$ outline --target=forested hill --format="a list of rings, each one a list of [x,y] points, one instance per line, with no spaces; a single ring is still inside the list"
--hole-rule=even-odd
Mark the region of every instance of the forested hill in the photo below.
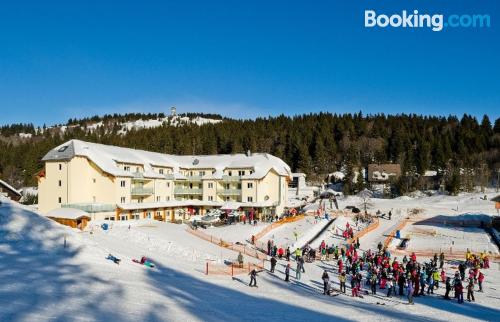
[[[480,120],[468,115],[458,118],[454,116],[444,117],[434,117],[414,115],[373,115],[320,113],[295,116],[281,116],[248,120],[237,120],[222,118],[212,123],[187,123],[182,126],[174,126],[164,122],[160,127],[133,129],[121,133],[119,127],[106,125],[98,126],[91,132],[80,126],[67,126],[64,131],[34,131],[32,125],[25,125],[31,134],[29,137],[13,139],[0,134],[0,176],[18,186],[36,184],[34,176],[43,166],[39,159],[50,149],[72,138],[102,143],[173,154],[207,154],[244,152],[248,150],[255,152],[268,152],[281,158],[291,166],[294,171],[306,172],[310,178],[322,178],[333,171],[342,170],[348,178],[353,176],[353,170],[371,163],[401,163],[404,174],[415,175],[432,169],[448,175],[467,169],[488,179],[492,179],[500,164],[500,117],[492,122],[486,115]],[[16,130],[9,126],[9,134]],[[73,125],[79,121],[69,120]]]

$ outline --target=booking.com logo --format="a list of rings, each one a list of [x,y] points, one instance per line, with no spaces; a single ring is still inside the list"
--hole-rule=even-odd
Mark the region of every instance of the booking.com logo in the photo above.
[[[471,15],[467,14],[459,15],[454,14],[446,17],[442,14],[435,14],[431,15],[427,14],[420,14],[418,10],[414,10],[411,14],[404,10],[399,14],[385,15],[387,14],[377,14],[375,10],[365,10],[365,27],[368,28],[379,27],[384,28],[388,27],[399,28],[431,28],[432,31],[441,31],[445,28],[481,28],[490,27],[491,20],[490,15]]]

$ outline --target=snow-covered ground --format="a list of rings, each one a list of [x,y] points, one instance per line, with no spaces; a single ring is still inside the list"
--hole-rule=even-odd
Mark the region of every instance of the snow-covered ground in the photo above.
[[[0,206],[0,321],[249,321],[330,321],[334,320],[347,321],[470,321],[474,320],[497,321],[500,314],[500,276],[498,263],[492,263],[491,269],[483,271],[486,276],[483,293],[476,292],[476,303],[459,304],[441,299],[443,288],[438,289],[437,295],[415,298],[415,305],[407,306],[405,298],[394,297],[387,299],[384,294],[366,296],[362,299],[345,296],[328,297],[321,294],[321,274],[326,268],[338,288],[338,279],[334,262],[307,263],[301,280],[296,280],[293,261],[290,284],[283,281],[285,261],[279,260],[275,275],[265,271],[258,275],[258,288],[248,288],[248,276],[205,276],[200,266],[207,259],[235,259],[236,253],[209,243],[185,231],[185,226],[144,221],[133,223],[129,231],[128,224],[116,223],[107,232],[95,227],[92,234],[62,226],[17,204],[4,201]],[[478,213],[493,215],[495,211],[491,202],[480,200],[478,195],[468,194],[457,197],[440,196],[405,200],[373,200],[371,210],[379,209],[383,212],[393,209],[393,220],[380,219],[380,227],[361,239],[361,249],[366,248],[384,238],[383,233],[393,228],[407,213],[407,209],[422,208],[424,217],[465,213]],[[284,245],[295,242],[294,231],[303,236],[320,224],[309,218],[281,226],[262,239],[273,238]],[[131,259],[146,255],[158,265],[153,269],[133,263]],[[105,259],[109,252],[123,260],[119,266]],[[341,208],[357,202],[353,196],[339,201]],[[445,264],[449,276],[455,271],[456,262],[452,261]],[[234,225],[226,228],[242,229],[242,238],[248,238],[249,227],[240,228]],[[467,238],[476,238],[473,233]],[[429,241],[434,242],[430,234]],[[455,243],[461,243],[459,237]]]
[[[233,242],[234,243],[239,242],[243,244],[247,244],[251,240],[251,236],[256,234],[261,231],[269,225],[266,223],[258,222],[256,226],[248,224],[238,223],[230,225],[218,227],[208,227],[204,232],[208,234],[222,239],[225,241]]]
[[[474,252],[483,252],[490,253],[494,255],[498,255],[498,249],[489,236],[483,229],[472,227],[464,227],[433,225],[426,225],[408,224],[401,232],[401,237],[410,239],[408,247],[408,251],[425,252],[429,251],[432,252],[448,251],[465,253],[468,249]],[[432,243],[429,243],[429,239],[432,239]]]

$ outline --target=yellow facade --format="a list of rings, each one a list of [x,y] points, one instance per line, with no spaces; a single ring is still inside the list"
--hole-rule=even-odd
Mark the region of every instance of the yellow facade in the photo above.
[[[127,220],[149,217],[168,221],[186,219],[194,207],[200,215],[227,202],[239,202],[242,208],[271,208],[277,215],[283,212],[287,198],[287,177],[271,169],[262,178],[241,178],[253,174],[255,169],[247,167],[224,169],[221,177],[211,176],[216,172],[215,168],[195,168],[183,167],[178,170],[181,176],[174,179],[172,167],[151,165],[154,175],[145,175],[145,167],[139,163],[115,162],[123,176],[115,176],[103,170],[88,157],[76,155],[64,160],[45,160],[44,175],[39,177],[39,211],[43,214],[60,207],[75,207],[90,212],[93,219],[106,219]],[[141,209],[140,204],[148,205],[146,209]],[[179,207],[174,204],[180,202]],[[133,205],[138,205],[138,210]]]

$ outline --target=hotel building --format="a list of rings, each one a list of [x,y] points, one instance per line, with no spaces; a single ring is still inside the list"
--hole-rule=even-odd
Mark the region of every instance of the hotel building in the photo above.
[[[109,219],[114,220],[126,220],[146,218],[170,221],[187,219],[194,214],[204,214],[213,208],[234,209],[253,212],[257,218],[263,219],[268,216],[282,213],[287,201],[287,188],[291,173],[289,166],[279,158],[265,153],[250,153],[244,154],[191,156],[171,155],[93,143],[76,140],[71,140],[49,151],[43,158],[46,167],[38,174],[39,196],[39,211],[44,214],[58,208],[73,208],[85,211],[95,220]]]

